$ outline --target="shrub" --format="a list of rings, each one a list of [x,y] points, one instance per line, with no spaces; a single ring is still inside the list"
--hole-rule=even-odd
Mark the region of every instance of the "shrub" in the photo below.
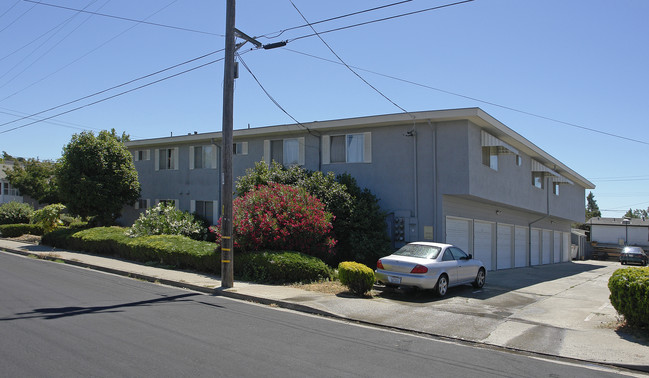
[[[238,197],[233,204],[233,231],[238,247],[245,251],[273,250],[277,251],[288,250],[298,251],[316,257],[326,257],[336,243],[330,236],[332,215],[325,211],[323,203],[302,189],[281,184],[272,183],[267,186],[261,186],[242,197]],[[215,231],[217,235],[217,242],[220,242],[220,220],[219,225]]]
[[[338,267],[338,276],[341,283],[349,288],[351,292],[359,296],[363,295],[371,290],[375,281],[374,271],[370,268],[363,264],[347,261],[349,262],[341,262]]]
[[[5,225],[0,225],[0,235],[3,237],[17,237],[21,236],[25,234],[38,235],[43,235],[44,231],[42,227],[43,226],[31,224],[7,224]]]
[[[159,203],[156,207],[149,209],[138,218],[130,229],[128,235],[132,237],[158,235],[181,235],[189,237],[195,240],[202,240],[208,231],[204,228],[201,221],[196,219],[193,215],[176,209],[173,204]]]
[[[613,306],[619,314],[623,315],[629,325],[641,327],[649,326],[649,268],[634,268],[617,269],[609,279],[608,286],[611,293],[609,298]]]
[[[61,218],[63,211],[67,208],[61,204],[52,204],[47,206],[42,209],[35,211],[32,217],[32,223],[41,225],[45,232],[49,232],[53,230],[59,226],[63,225]]]
[[[34,211],[31,205],[24,203],[20,203],[13,201],[0,205],[0,225],[8,224],[12,224],[29,223],[32,215]]]
[[[261,252],[244,253],[235,255],[234,274],[244,280],[282,284],[282,283],[309,282],[332,279],[333,275],[332,269],[326,265],[323,261],[317,258],[296,252],[265,251]]]

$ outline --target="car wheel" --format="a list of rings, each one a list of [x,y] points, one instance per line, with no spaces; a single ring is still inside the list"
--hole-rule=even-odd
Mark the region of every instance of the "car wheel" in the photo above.
[[[485,268],[480,268],[474,281],[472,284],[474,288],[481,288],[484,286],[486,278],[486,273],[484,269]]]
[[[626,265],[625,261],[621,261],[622,266],[623,265]]]
[[[439,278],[437,283],[435,287],[435,291],[438,296],[442,297],[447,293],[448,287],[448,277],[444,274],[442,274]]]

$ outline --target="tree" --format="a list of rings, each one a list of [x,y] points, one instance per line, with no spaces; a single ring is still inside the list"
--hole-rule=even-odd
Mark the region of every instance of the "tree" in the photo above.
[[[592,192],[589,192],[589,193],[587,197],[587,205],[585,211],[585,216],[586,220],[590,219],[594,217],[601,217],[601,213]]]
[[[58,191],[58,187],[55,179],[56,163],[49,161],[41,161],[32,158],[24,162],[24,167],[20,164],[14,164],[12,168],[8,168],[4,170],[11,185],[17,188],[22,195],[27,195],[42,203],[52,204],[60,202]]]
[[[131,205],[140,198],[140,186],[137,173],[130,153],[122,142],[125,134],[118,138],[113,128],[112,132],[102,131],[96,136],[91,132],[83,132],[79,134],[74,134],[70,143],[64,147],[63,154],[56,172],[60,195],[70,212],[85,218],[94,217],[95,224],[108,225],[113,224],[120,215],[124,205]]]
[[[296,186],[306,189],[309,193],[315,196],[326,205],[326,209],[334,215],[333,226],[333,235],[338,242],[335,249],[335,254],[330,255],[326,262],[333,266],[342,261],[351,260],[374,266],[376,259],[390,253],[391,246],[385,222],[385,213],[380,209],[377,198],[367,189],[361,189],[357,184],[354,178],[347,174],[336,176],[331,171],[326,174],[319,171],[310,172],[298,166],[293,166],[286,168],[273,161],[270,165],[262,161],[256,164],[254,168],[247,170],[245,176],[239,177],[236,183],[237,196],[241,196],[260,185],[267,185],[272,182]]]
[[[234,200],[233,207],[233,227],[236,245],[244,251],[259,251],[263,250],[286,251],[295,251],[307,254],[326,260],[336,242],[330,235],[333,215],[325,210],[325,204],[302,188],[276,183],[270,183],[266,185],[261,185]],[[220,225],[214,230],[217,234],[217,242],[221,241]]]

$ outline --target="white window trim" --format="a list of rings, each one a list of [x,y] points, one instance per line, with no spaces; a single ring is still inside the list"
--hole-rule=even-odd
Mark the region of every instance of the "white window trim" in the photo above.
[[[331,140],[331,136],[348,135],[360,135],[362,134],[364,138],[363,163],[372,163],[372,149],[371,132],[364,132],[362,133],[336,134],[330,135],[323,135],[321,141],[322,139],[321,158],[323,164],[331,164],[331,153],[330,148]],[[346,161],[347,159],[347,148],[345,145],[345,149]],[[353,163],[348,163],[347,160],[344,164],[356,164],[361,162]],[[335,163],[338,164],[342,164],[344,163]]]
[[[275,140],[280,140],[284,141],[290,139],[297,139],[299,148],[298,153],[298,165],[303,166],[305,163],[305,137],[298,137],[296,138],[272,139]],[[271,140],[264,140],[264,153],[263,157],[265,162],[270,165],[271,163]],[[280,163],[282,162],[277,162]]]
[[[175,147],[171,148],[164,148],[164,150],[168,150],[171,149],[173,150],[174,158],[173,163],[174,167],[171,169],[164,169],[167,170],[177,170],[179,169],[178,165],[179,161],[179,149],[178,147]],[[154,159],[155,171],[159,171],[160,170],[159,165],[160,161],[159,160],[159,153],[160,149],[155,149],[154,152]]]
[[[133,154],[134,156],[134,161],[140,161],[139,156],[139,152],[142,151],[144,152],[144,159],[142,160],[150,160],[150,149],[147,149],[143,150],[134,150]]]

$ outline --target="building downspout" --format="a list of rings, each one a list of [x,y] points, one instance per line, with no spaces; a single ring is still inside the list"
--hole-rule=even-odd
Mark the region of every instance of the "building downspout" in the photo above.
[[[433,156],[432,173],[432,177],[434,181],[432,188],[433,206],[433,240],[437,240],[436,236],[435,238],[436,233],[439,233],[438,220],[437,211],[438,213],[438,190],[437,167],[438,162],[437,155],[437,150],[436,146],[437,136],[437,129],[432,123],[428,118],[427,122],[433,132],[432,148],[433,148],[432,154]]]
[[[418,220],[418,168],[417,164],[418,158],[418,144],[416,128],[416,124],[413,124],[413,141],[414,145],[413,152],[413,165],[414,173],[413,177],[414,193],[414,218]],[[417,229],[417,235],[418,233],[418,227]]]
[[[549,196],[549,185],[546,185],[546,215],[529,223],[528,226],[528,266],[532,266],[531,263],[531,237],[532,231],[531,229],[533,224],[548,218],[550,217]]]

